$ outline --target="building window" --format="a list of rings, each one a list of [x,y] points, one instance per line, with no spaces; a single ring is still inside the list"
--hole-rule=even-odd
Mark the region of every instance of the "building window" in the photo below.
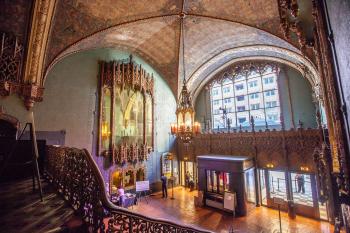
[[[227,123],[223,119],[219,107],[225,107],[227,111],[227,118],[231,119],[231,127],[238,127],[241,125],[244,127],[250,127],[249,119],[253,117],[256,126],[275,125],[280,125],[280,121],[279,92],[277,83],[278,79],[276,65],[273,69],[272,65],[268,65],[263,68],[264,72],[255,72],[251,70],[237,69],[243,71],[235,74],[234,79],[230,78],[224,78],[220,77],[220,82],[214,80],[211,86],[211,94],[212,123],[212,127],[216,129],[226,127]]]
[[[223,89],[223,93],[229,93],[230,91],[230,87],[224,87]]]
[[[238,118],[238,122],[241,124],[245,122],[246,122],[246,118],[244,117],[242,118]]]
[[[277,121],[278,119],[278,115],[276,114],[269,114],[267,115],[268,119],[268,120],[273,121]]]
[[[277,101],[267,101],[266,104],[266,108],[272,108],[277,106]]]
[[[242,112],[245,111],[245,106],[237,106],[237,110],[238,112]]]
[[[212,91],[212,95],[218,95],[218,89],[213,89]]]
[[[243,95],[235,97],[237,98],[237,101],[244,101],[245,97],[246,96]]]
[[[235,86],[236,90],[243,90],[244,89],[244,85],[242,84],[238,84],[236,85]]]
[[[275,90],[269,90],[265,92],[266,96],[274,96],[275,94]]]
[[[270,76],[271,77],[265,77],[264,80],[264,84],[270,84],[274,82],[274,77]]]
[[[251,106],[251,110],[258,110],[259,108],[259,104],[252,104]]]
[[[224,98],[224,103],[226,104],[231,103],[231,99],[230,98],[226,98],[225,100]]]
[[[259,93],[252,93],[254,94],[250,94],[250,98],[253,99],[258,99],[259,97]]]
[[[248,83],[250,88],[257,87],[258,85],[258,84],[257,80],[253,80],[255,81],[251,81]]]

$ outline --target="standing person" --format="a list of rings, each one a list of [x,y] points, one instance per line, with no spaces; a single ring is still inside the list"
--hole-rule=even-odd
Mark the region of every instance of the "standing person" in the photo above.
[[[161,177],[162,187],[162,196],[163,198],[167,198],[167,177],[162,173]]]
[[[189,185],[190,175],[188,171],[187,171],[185,175],[185,188],[189,187]]]
[[[118,185],[117,192],[118,202],[119,206],[123,206],[124,202],[125,196],[124,197],[125,193],[124,188],[120,185],[119,187]]]
[[[297,179],[298,189],[298,193],[302,192],[303,194],[305,193],[305,189],[304,182],[305,184],[304,176],[301,174],[297,174],[296,179]]]

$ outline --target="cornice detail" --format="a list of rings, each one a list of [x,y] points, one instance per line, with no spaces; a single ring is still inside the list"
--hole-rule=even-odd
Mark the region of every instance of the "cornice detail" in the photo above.
[[[24,102],[27,109],[30,109],[33,105],[35,101],[41,101],[43,92],[43,71],[44,61],[48,38],[49,30],[50,28],[56,0],[36,0],[34,6],[30,35],[28,42],[28,45],[26,61],[23,79],[24,86],[23,91]]]

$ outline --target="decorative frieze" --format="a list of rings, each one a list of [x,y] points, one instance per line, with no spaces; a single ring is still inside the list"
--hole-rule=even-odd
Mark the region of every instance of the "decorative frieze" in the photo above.
[[[106,86],[111,88],[113,86],[113,82],[115,82],[115,85],[121,86],[123,88],[129,87],[129,88],[141,91],[142,92],[146,92],[152,96],[153,96],[154,83],[153,74],[151,75],[144,70],[141,66],[134,63],[130,55],[130,62],[126,63],[122,61],[102,62],[101,65],[101,76],[102,84]]]
[[[237,155],[250,156],[256,158],[257,166],[264,169],[269,164],[273,164],[274,168],[279,169],[291,169],[296,171],[301,169],[301,167],[307,167],[311,173],[316,171],[313,154],[316,148],[321,149],[322,143],[321,139],[322,131],[318,129],[301,129],[283,130],[279,131],[273,130],[246,132],[241,131],[232,133],[214,133],[202,134],[195,136],[192,143],[186,145],[178,141],[178,151],[180,158],[189,157],[194,161],[196,156],[206,154],[233,155]]]

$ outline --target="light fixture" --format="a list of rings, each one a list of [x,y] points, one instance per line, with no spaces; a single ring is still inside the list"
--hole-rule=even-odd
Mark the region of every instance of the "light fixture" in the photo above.
[[[189,143],[192,139],[194,135],[200,133],[201,129],[199,122],[194,122],[195,111],[192,102],[191,95],[187,88],[186,81],[185,63],[184,46],[185,48],[184,39],[184,26],[183,21],[185,16],[185,12],[181,12],[179,16],[180,16],[180,21],[182,45],[182,58],[183,80],[183,84],[182,88],[177,104],[176,116],[177,120],[176,123],[171,125],[171,134],[176,135],[179,139],[185,143]]]
[[[101,135],[103,139],[107,139],[110,135],[109,126],[108,128],[108,124],[105,120],[102,124]]]
[[[269,163],[265,165],[267,166],[265,167],[270,168],[274,168],[274,164],[270,163]]]
[[[310,170],[308,166],[301,166],[300,169],[301,171],[305,171],[308,172]]]

